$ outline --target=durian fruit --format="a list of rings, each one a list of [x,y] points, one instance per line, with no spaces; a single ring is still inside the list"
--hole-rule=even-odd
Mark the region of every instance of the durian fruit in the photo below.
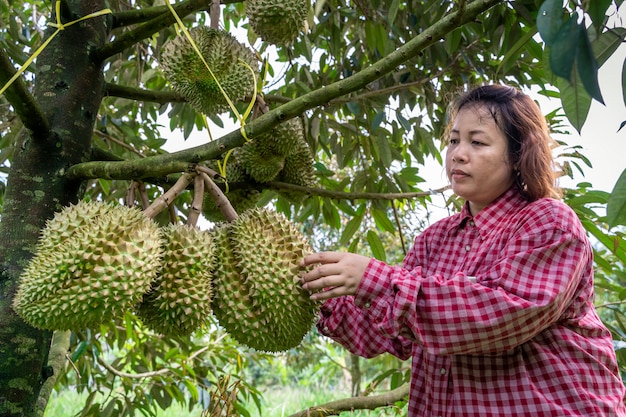
[[[156,223],[146,217],[138,209],[93,202],[68,206],[47,223],[33,257],[21,275],[18,289],[13,302],[13,308],[26,322],[35,327],[53,330],[76,330],[95,327],[120,315],[137,303],[149,288],[160,266],[161,250],[161,238]]]
[[[262,155],[273,155],[286,156],[294,152],[298,147],[300,142],[304,140],[304,133],[302,123],[299,118],[292,118],[285,122],[278,125],[268,132],[253,138],[251,140]]]
[[[261,193],[255,189],[232,189],[229,187],[225,194],[233,208],[238,214],[256,206],[261,197]],[[238,152],[233,152],[226,162],[225,175],[226,180],[230,184],[250,181],[250,177],[248,176],[244,167],[238,160]],[[214,200],[209,193],[205,193],[203,201],[203,207],[202,211],[205,218],[210,221],[219,222],[226,220],[219,209],[216,205]],[[218,171],[216,164],[208,164],[210,168]]]
[[[262,351],[275,352],[284,351],[297,346],[311,329],[315,319],[318,306],[300,286],[300,275],[303,270],[299,265],[300,260],[312,250],[298,229],[282,215],[267,209],[257,208],[243,213],[231,223],[219,226],[214,230],[219,265],[214,275],[213,314],[234,339],[247,346]]]
[[[237,149],[240,163],[244,168],[249,177],[258,182],[263,183],[271,181],[275,178],[284,167],[285,157],[281,155],[263,152],[258,141],[251,140],[245,143],[242,147]]]
[[[208,115],[213,115],[225,112],[230,108],[227,101],[219,87],[218,82],[232,102],[236,102],[254,94],[254,78],[258,78],[259,70],[259,61],[254,52],[244,45],[238,42],[235,37],[226,31],[202,26],[190,29],[189,33],[211,70],[209,71],[189,41],[186,36],[178,36],[164,46],[160,61],[162,70],[171,84],[173,89],[183,96],[196,110]],[[240,60],[247,64],[253,71],[243,64]]]
[[[143,300],[137,307],[137,314],[146,326],[165,335],[187,336],[205,325],[210,315],[210,306],[212,294],[211,281],[213,269],[215,265],[215,245],[209,233],[187,225],[171,224],[161,229],[164,243],[162,266],[148,293],[144,295]]]
[[[314,159],[310,148],[306,141],[302,138],[296,145],[295,149],[285,159],[285,163],[283,168],[275,180],[287,183],[309,187],[314,186],[316,181],[315,176]],[[281,190],[279,194],[290,201],[295,202],[302,202],[306,195],[305,194]]]
[[[254,32],[266,42],[277,45],[284,45],[292,43],[296,38],[305,25],[305,21],[310,5],[310,0],[248,0],[245,2],[246,8],[246,15]]]

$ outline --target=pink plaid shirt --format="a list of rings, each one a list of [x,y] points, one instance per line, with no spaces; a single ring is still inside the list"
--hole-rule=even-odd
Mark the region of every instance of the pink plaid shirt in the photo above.
[[[599,319],[593,306],[592,250],[579,221],[568,205],[549,198],[527,204],[515,190],[510,190],[473,217],[466,206],[460,213],[439,221],[417,236],[401,268],[372,259],[355,296],[328,300],[322,307],[318,329],[354,353],[366,357],[388,352],[403,359],[413,358],[409,416],[417,417],[606,416],[626,416],[624,404],[625,389],[619,375],[611,335]]]

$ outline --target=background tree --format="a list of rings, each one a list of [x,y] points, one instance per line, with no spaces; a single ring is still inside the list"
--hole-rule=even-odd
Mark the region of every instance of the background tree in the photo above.
[[[548,0],[367,1],[317,0],[311,4],[305,30],[291,43],[276,46],[263,41],[247,25],[245,2],[188,0],[174,4],[175,15],[168,7],[152,1],[54,1],[17,0],[0,2],[0,104],[0,160],[2,167],[0,249],[0,416],[41,415],[53,385],[81,377],[91,392],[84,409],[84,415],[130,415],[137,409],[150,414],[177,401],[191,404],[203,401],[211,413],[247,413],[240,404],[243,397],[258,399],[259,394],[241,372],[247,362],[265,355],[238,347],[216,325],[187,339],[165,339],[143,329],[131,315],[99,329],[54,333],[30,327],[10,307],[21,272],[33,254],[41,229],[56,211],[83,198],[121,201],[129,188],[139,187],[151,202],[169,188],[181,174],[224,158],[228,151],[252,139],[295,117],[305,128],[307,143],[314,152],[316,185],[312,188],[276,181],[220,184],[230,198],[240,191],[260,193],[258,204],[271,204],[303,227],[318,247],[331,244],[393,262],[399,261],[416,231],[430,222],[435,206],[458,207],[453,196],[436,191],[419,176],[427,160],[441,161],[442,137],[447,100],[465,86],[486,82],[504,82],[561,99],[566,118],[580,131],[592,100],[602,101],[596,71],[626,38],[626,31],[614,17],[621,0],[567,2]],[[171,89],[159,66],[163,46],[177,35],[175,14],[189,27],[213,25],[230,32],[243,31],[263,62],[256,111],[244,124],[219,138],[209,137],[207,118],[216,126],[230,125],[234,113],[202,115]],[[626,332],[623,307],[626,253],[622,227],[626,222],[626,178],[623,174],[611,194],[598,192],[583,184],[565,196],[597,243],[598,286],[603,317],[614,333],[622,365]],[[208,135],[204,145],[171,153],[164,151],[163,120],[172,131]],[[325,408],[370,408],[396,401],[407,393],[398,377],[387,397],[357,397]],[[183,192],[157,221],[183,220],[192,215],[192,192]],[[581,169],[587,160],[564,145],[562,162],[567,166]],[[557,130],[563,117],[556,113],[546,115]],[[234,105],[242,115],[253,97]],[[111,393],[103,401],[95,396],[98,390]],[[308,195],[307,199],[293,199],[294,192]]]

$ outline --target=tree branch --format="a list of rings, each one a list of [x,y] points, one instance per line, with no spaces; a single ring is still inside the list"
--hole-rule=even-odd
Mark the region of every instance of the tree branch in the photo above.
[[[173,91],[158,91],[118,85],[111,83],[105,83],[105,96],[124,98],[132,100],[137,100],[150,102],[154,102],[160,104],[184,102],[185,98],[179,94]]]
[[[356,192],[351,192],[337,191],[320,188],[307,187],[288,183],[272,181],[262,184],[262,188],[266,189],[283,190],[293,192],[299,192],[303,194],[329,198],[336,200],[399,200],[420,198],[442,193],[450,188],[450,186],[446,186],[436,189],[424,192],[390,193]],[[237,184],[231,184],[231,188],[235,188]]]
[[[33,96],[29,91],[22,78],[18,76],[7,89],[4,94],[9,102],[13,107],[16,113],[20,118],[24,126],[32,132],[34,137],[47,137],[50,130],[49,122]],[[4,48],[0,48],[0,87],[5,85],[17,72],[13,64],[7,54]]]
[[[154,7],[145,8],[137,10],[130,10],[118,12],[113,15],[113,28],[122,27],[146,22],[165,13],[169,13],[169,10],[167,6],[156,6]],[[221,0],[220,3],[223,4],[237,3],[244,0]]]
[[[142,40],[151,37],[152,35],[176,22],[174,15],[171,12],[159,14],[151,20],[132,30],[122,33],[113,41],[105,45],[96,52],[96,59],[102,61],[116,54],[121,52]],[[205,0],[187,0],[172,6],[181,19],[192,13],[202,10],[207,10],[211,4]]]
[[[339,415],[342,411],[365,410],[371,410],[386,406],[390,406],[403,399],[409,394],[410,384],[408,383],[393,390],[377,396],[362,396],[354,397],[333,401],[298,412],[289,417],[322,417],[334,415]]]
[[[396,67],[419,54],[421,51],[464,23],[473,20],[481,13],[498,4],[501,0],[474,0],[466,6],[463,16],[454,11],[419,34],[404,45],[364,70],[345,79],[303,95],[293,101],[286,103],[246,124],[245,133],[248,138],[255,137],[269,130],[275,126],[308,110],[327,103],[331,100],[361,89],[373,81],[393,71]],[[69,167],[68,176],[74,179],[105,178],[112,179],[140,179],[150,176],[157,177],[186,170],[190,164],[215,159],[228,150],[243,145],[245,140],[239,128],[212,142],[188,149],[169,154],[153,156],[136,161],[128,161],[113,163],[88,162]],[[194,5],[201,0],[193,0]]]

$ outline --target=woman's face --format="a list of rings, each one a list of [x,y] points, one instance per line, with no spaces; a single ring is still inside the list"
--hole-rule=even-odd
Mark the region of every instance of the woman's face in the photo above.
[[[497,125],[491,114],[485,106],[479,104],[464,107],[459,111],[454,121],[450,136],[450,141],[446,154],[446,172],[454,192],[469,202],[471,214],[475,215],[507,190],[513,184],[513,168],[509,163],[507,150],[508,146],[506,136]]]

